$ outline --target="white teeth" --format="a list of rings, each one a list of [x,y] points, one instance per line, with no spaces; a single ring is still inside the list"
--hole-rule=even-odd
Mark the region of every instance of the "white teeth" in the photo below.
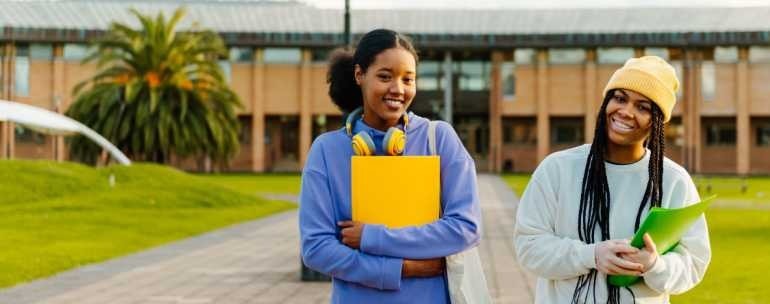
[[[614,128],[620,131],[629,131],[633,129],[633,126],[623,123],[613,118],[612,120],[612,124]]]
[[[400,106],[402,103],[403,102],[399,100],[389,99],[385,99],[385,101],[388,105],[395,106]]]

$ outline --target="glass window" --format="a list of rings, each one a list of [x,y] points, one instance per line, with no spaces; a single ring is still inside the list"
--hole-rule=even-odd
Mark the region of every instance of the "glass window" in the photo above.
[[[298,116],[292,116],[282,115],[280,118],[281,123],[280,134],[280,142],[281,152],[284,156],[284,159],[296,160],[299,149],[299,139]]]
[[[29,57],[29,45],[27,44],[19,44],[15,46],[15,55],[18,57]]]
[[[330,49],[312,49],[311,51],[312,61],[318,63],[324,63],[328,62],[329,58],[330,55],[332,50]]]
[[[482,91],[488,89],[489,63],[481,61],[463,61],[459,63],[459,68],[460,72],[458,81],[460,90],[471,91]]]
[[[15,83],[14,88],[14,92],[16,96],[26,97],[29,96],[29,70],[30,66],[29,57],[29,47],[25,45],[20,45],[16,47],[15,69],[14,73]]]
[[[584,49],[570,48],[565,49],[549,49],[548,63],[553,64],[580,64],[584,62],[586,58],[586,53]]]
[[[440,90],[440,80],[441,62],[437,61],[424,61],[419,63],[418,67],[417,86],[417,90]]]
[[[580,144],[584,142],[583,129],[583,121],[580,119],[557,119],[552,123],[551,134],[551,140],[552,144],[561,145],[569,145]]]
[[[223,75],[225,79],[228,84],[231,84],[231,79],[232,69],[231,62],[227,60],[219,60],[219,62],[218,63],[222,71]]]
[[[657,56],[667,61],[669,60],[669,52],[667,48],[657,47],[646,47],[644,51],[645,55],[648,55]]]
[[[756,145],[759,146],[770,146],[770,125],[763,125],[765,126],[761,126],[757,127],[756,134]]]
[[[240,145],[250,145],[251,143],[252,130],[251,125],[251,116],[239,116],[238,119],[241,126],[238,133],[239,141]]]
[[[633,58],[635,54],[633,48],[598,48],[597,50],[598,64],[624,64],[629,58]]]
[[[64,45],[63,51],[64,55],[64,59],[67,60],[78,61],[84,59],[88,54],[88,47],[83,44],[76,44],[68,43]]]
[[[14,131],[15,133],[15,140],[18,142],[23,143],[44,144],[46,141],[46,137],[43,133],[36,132],[30,129],[17,124]]]
[[[701,65],[701,87],[703,99],[705,101],[713,101],[715,97],[716,78],[715,71],[715,66],[714,62],[710,61],[704,61]]]
[[[535,49],[525,48],[523,49],[515,49],[514,54],[514,59],[515,63],[520,65],[535,64],[537,59],[536,57],[537,53]]]
[[[673,146],[680,147],[684,145],[684,129],[680,118],[674,116],[669,122],[665,128],[665,133],[666,145],[670,147]]]
[[[501,88],[504,101],[505,100],[513,100],[515,97],[515,64],[512,62],[504,62],[501,66]]]
[[[706,145],[711,146],[734,145],[736,142],[736,129],[734,124],[724,123],[711,123],[706,126]]]
[[[738,61],[738,48],[734,46],[730,47],[716,47],[714,50],[714,61],[720,63],[734,63]]]
[[[254,55],[254,50],[249,47],[231,47],[229,50],[229,60],[232,62],[252,62]]]
[[[52,59],[53,49],[52,44],[44,44],[34,43],[30,45],[30,58],[38,60],[48,60]]]
[[[302,54],[301,49],[297,48],[264,48],[264,62],[267,63],[292,64],[296,64],[300,63],[302,58]]]
[[[751,46],[749,49],[749,61],[753,63],[760,63],[758,62],[766,63],[770,63],[770,47]]]
[[[528,145],[536,145],[536,122],[532,119],[516,119],[514,120],[504,120],[503,125],[503,142],[507,144]]]

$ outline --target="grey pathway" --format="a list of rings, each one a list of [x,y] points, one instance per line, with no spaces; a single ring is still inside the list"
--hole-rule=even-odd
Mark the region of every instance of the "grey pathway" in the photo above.
[[[65,272],[52,277],[0,291],[0,303],[152,303],[328,303],[330,283],[308,283],[299,281],[299,243],[296,211],[291,211],[260,220],[241,224],[125,257]],[[534,279],[519,268],[516,262],[511,241],[516,198],[499,177],[490,175],[479,175],[479,184],[484,220],[484,237],[480,250],[489,286],[496,303],[531,303]]]

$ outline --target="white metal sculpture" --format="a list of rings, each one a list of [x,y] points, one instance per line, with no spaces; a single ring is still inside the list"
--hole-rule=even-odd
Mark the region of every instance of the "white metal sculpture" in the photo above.
[[[113,158],[123,165],[130,165],[132,161],[116,147],[112,143],[96,132],[79,122],[66,116],[41,108],[21,103],[8,101],[4,100],[0,100],[0,121],[7,121],[16,123],[45,134],[56,135],[70,135],[75,133],[79,133],[87,137],[95,142],[111,154]]]

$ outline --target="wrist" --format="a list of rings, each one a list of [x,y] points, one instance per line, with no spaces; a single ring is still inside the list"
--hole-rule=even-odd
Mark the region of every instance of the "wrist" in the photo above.
[[[654,255],[652,261],[646,265],[645,265],[643,273],[645,273],[647,272],[654,267],[657,264],[659,257],[660,259],[659,255]]]

